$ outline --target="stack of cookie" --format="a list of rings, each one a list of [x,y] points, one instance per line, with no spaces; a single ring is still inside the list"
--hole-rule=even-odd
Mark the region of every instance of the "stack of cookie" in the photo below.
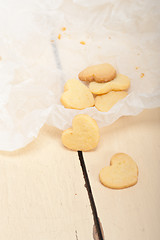
[[[64,87],[64,91],[61,97],[61,102],[66,108],[75,109],[81,110],[86,108],[95,106],[99,111],[106,112],[110,110],[117,102],[127,96],[126,90],[130,87],[130,79],[126,76],[121,74],[117,74],[115,69],[111,64],[105,63],[101,64],[88,67],[86,69],[79,73],[79,77],[80,81],[76,79],[71,79],[67,81]],[[78,114],[73,120],[73,128],[66,129],[62,134],[62,142],[64,146],[72,150],[88,151],[94,149],[98,145],[99,139],[99,129],[96,121],[89,116],[85,114]],[[88,86],[82,83],[82,81],[88,82]]]
[[[130,87],[130,79],[126,76],[122,74],[116,74],[115,68],[111,65],[107,63],[103,63],[105,64],[101,64],[88,67],[86,69],[79,73],[79,78],[81,81],[90,82],[88,87],[78,80],[74,79],[68,80],[64,87],[64,92],[61,97],[61,103],[67,108],[79,109],[83,109],[95,106],[99,111],[106,112],[110,110],[117,102],[127,96],[126,90]]]
[[[126,76],[121,74],[117,74],[115,69],[111,64],[105,63],[88,67],[78,74],[80,81],[76,79],[71,79],[67,81],[64,87],[64,91],[61,97],[61,103],[67,108],[82,110],[83,109],[95,106],[99,111],[106,112],[110,110],[117,102],[127,96],[126,90],[130,87],[130,79]],[[96,121],[89,116],[85,114],[78,114],[73,120],[73,128],[65,130],[62,134],[62,143],[68,148],[75,151],[79,150],[84,151],[88,151],[94,149],[98,145],[99,139],[99,129]],[[82,83],[81,81],[88,82],[88,86]]]

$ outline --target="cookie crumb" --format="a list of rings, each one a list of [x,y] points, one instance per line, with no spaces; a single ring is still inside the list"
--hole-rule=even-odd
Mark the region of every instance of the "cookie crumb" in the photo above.
[[[54,43],[54,40],[52,38],[51,42]]]
[[[136,70],[140,69],[138,68],[140,67],[136,67]]]
[[[1,62],[2,58],[0,55],[0,60]]]
[[[143,78],[144,77],[144,73],[141,73],[141,76],[139,77]]]
[[[66,27],[62,27],[61,29],[62,31],[66,31]]]
[[[83,41],[81,41],[80,44],[84,45],[87,44]]]
[[[61,38],[61,34],[59,34],[58,37],[59,41]]]
[[[111,39],[111,36],[109,36],[108,39]]]

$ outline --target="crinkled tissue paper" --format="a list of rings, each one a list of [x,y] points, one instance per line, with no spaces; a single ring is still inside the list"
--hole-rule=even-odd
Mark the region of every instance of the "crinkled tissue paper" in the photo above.
[[[72,119],[76,114],[83,113],[88,114],[95,119],[100,127],[106,126],[112,123],[120,117],[128,115],[135,115],[148,108],[155,108],[160,106],[160,91],[159,56],[160,50],[159,46],[160,38],[160,6],[157,0],[136,0],[134,1],[128,0],[31,0],[0,0],[0,150],[11,151],[23,147],[34,139],[38,134],[41,127],[46,123],[63,130],[71,126]],[[117,104],[107,112],[100,112],[94,107],[81,110],[77,110],[64,108],[60,102],[60,97],[63,91],[64,83],[70,78],[78,78],[78,73],[88,66],[94,64],[104,63],[106,62],[110,63],[116,68],[117,72],[127,75],[131,80],[131,85],[128,96]]]

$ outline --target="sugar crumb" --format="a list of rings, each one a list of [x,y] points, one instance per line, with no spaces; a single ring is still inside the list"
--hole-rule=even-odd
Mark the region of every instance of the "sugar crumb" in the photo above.
[[[62,27],[61,29],[62,31],[66,31],[66,27]]]
[[[61,34],[59,34],[58,37],[59,41],[61,38]]]
[[[80,44],[84,45],[87,44],[83,41],[81,41]]]

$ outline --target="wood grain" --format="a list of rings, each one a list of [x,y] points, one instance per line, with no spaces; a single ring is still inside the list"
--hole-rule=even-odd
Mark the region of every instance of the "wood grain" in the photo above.
[[[11,153],[7,152],[0,152],[0,239],[5,240],[78,240],[93,240],[93,218],[86,189],[84,186],[84,181],[79,161],[77,152],[70,151],[64,148],[61,143],[61,131],[47,125],[42,128],[38,138],[26,147],[20,150]],[[159,240],[160,216],[160,209],[159,198],[160,200],[159,175],[160,163],[159,159],[160,149],[160,109],[153,109],[151,110],[146,110],[138,116],[132,117],[123,117],[110,126],[101,129],[101,138],[100,143],[96,150],[84,153],[84,157],[88,171],[95,201],[104,232],[105,240],[146,240]],[[112,155],[117,152],[124,152],[128,154],[137,162],[139,169],[139,179],[137,185],[128,189],[120,190],[113,190],[106,188],[99,182],[98,175],[101,168],[108,164]]]
[[[68,151],[62,146],[60,138],[62,132],[52,127],[46,126],[41,129],[38,139],[23,149],[11,153],[1,152],[0,157],[0,239],[5,240],[59,240],[64,239],[68,240],[75,239],[92,239],[93,220],[91,214],[88,197],[84,186],[84,182],[77,154],[77,152]]]
[[[158,240],[160,236],[159,234],[160,224],[160,190],[159,186],[160,178],[160,156],[160,109],[154,109],[150,110],[146,110],[137,116],[133,117],[123,117],[110,126],[101,129],[101,141],[99,146],[95,152],[90,152],[84,153],[84,156],[88,170],[91,184],[99,215],[104,231],[105,239],[110,240],[152,240],[150,239]],[[98,173],[104,166],[109,165],[112,155],[118,152],[123,152],[128,154],[137,162],[139,169],[139,178],[138,182],[135,186],[122,190],[113,190],[105,187],[99,183]]]

